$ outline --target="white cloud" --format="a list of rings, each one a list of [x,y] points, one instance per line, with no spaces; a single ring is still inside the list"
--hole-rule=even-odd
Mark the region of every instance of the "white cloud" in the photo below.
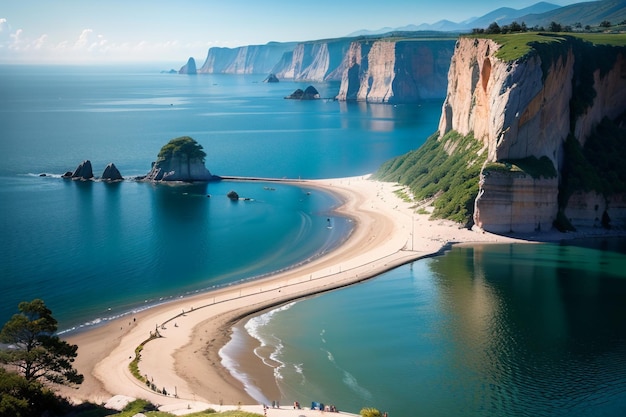
[[[10,30],[10,28],[8,22],[6,18],[0,18],[0,32],[4,32]]]
[[[85,47],[89,43],[89,39],[94,30],[91,29],[84,29],[79,36],[77,40],[74,45],[74,49],[81,49]]]

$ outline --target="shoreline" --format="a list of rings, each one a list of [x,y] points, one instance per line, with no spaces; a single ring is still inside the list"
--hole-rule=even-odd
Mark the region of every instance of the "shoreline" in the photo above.
[[[399,185],[374,181],[361,177],[325,180],[299,180],[292,183],[318,188],[338,196],[344,204],[335,211],[352,219],[355,225],[351,234],[340,246],[308,263],[255,280],[170,301],[130,316],[125,316],[94,328],[67,335],[65,339],[79,347],[75,366],[86,378],[79,388],[60,387],[59,393],[77,402],[88,401],[104,403],[116,394],[145,399],[161,406],[163,410],[185,412],[199,411],[211,407],[221,411],[239,404],[250,405],[252,411],[263,413],[262,408],[242,383],[223,366],[219,351],[230,341],[233,327],[254,315],[272,309],[289,302],[372,278],[401,265],[445,251],[453,243],[515,243],[571,239],[576,236],[544,234],[517,238],[458,228],[458,224],[441,220],[429,221],[427,215],[415,214],[413,204],[401,200],[394,192]],[[236,360],[255,371],[246,373],[252,386],[258,388],[263,396],[281,398],[271,368],[261,362],[253,351],[241,353]],[[168,395],[157,394],[131,375],[128,366],[134,356],[135,348],[142,344],[156,328],[162,336],[144,345],[139,364],[140,372],[161,391],[164,387]]]

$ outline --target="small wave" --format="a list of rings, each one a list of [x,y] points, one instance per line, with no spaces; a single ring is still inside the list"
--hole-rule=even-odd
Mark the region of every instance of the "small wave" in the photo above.
[[[334,357],[330,351],[322,349],[326,354],[327,355],[327,359],[332,363],[336,365]]]
[[[20,174],[18,175],[29,177],[36,177],[47,178],[47,177],[60,179],[61,177],[62,179],[62,174],[56,174],[44,172],[40,173],[32,173]]]
[[[373,397],[370,391],[359,385],[357,379],[351,374],[343,369],[343,382],[354,392],[359,396],[368,401],[372,401]]]
[[[246,323],[244,327],[249,334],[260,342],[262,346],[265,346],[266,344],[261,334],[260,329],[268,325],[271,321],[275,314],[285,311],[291,308],[297,302],[291,302],[280,307],[272,310],[268,312],[252,318]]]
[[[244,385],[244,390],[253,398],[260,403],[269,404],[269,400],[261,391],[258,387],[253,384],[248,375],[239,369],[239,364],[229,354],[229,342],[224,347],[220,349],[218,353],[221,358],[221,364],[227,369],[230,374]],[[238,329],[234,327],[231,342],[237,337],[241,337],[237,335]]]

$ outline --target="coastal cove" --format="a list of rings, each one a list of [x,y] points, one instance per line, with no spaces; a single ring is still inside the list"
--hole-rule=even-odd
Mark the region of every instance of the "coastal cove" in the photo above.
[[[159,67],[50,67],[0,66],[6,98],[0,105],[0,122],[9,132],[0,142],[0,273],[1,317],[6,322],[20,301],[42,297],[58,319],[63,338],[79,346],[76,368],[86,376],[80,388],[62,388],[61,395],[103,404],[116,394],[145,399],[181,414],[196,410],[242,408],[264,414],[260,404],[279,400],[282,408],[266,410],[269,416],[292,417],[318,415],[319,411],[290,410],[294,400],[307,408],[316,400],[354,414],[367,405],[389,412],[391,416],[621,415],[626,408],[626,305],[626,250],[622,231],[588,227],[575,233],[537,232],[507,236],[465,229],[449,221],[429,220],[430,206],[418,207],[400,197],[407,189],[394,183],[370,180],[369,175],[387,160],[417,148],[437,129],[443,101],[437,100],[405,105],[283,100],[285,95],[308,84],[294,82],[262,83],[263,77],[207,74],[195,76],[162,74]],[[206,150],[206,168],[226,181],[169,184],[133,181],[133,177],[146,175],[161,146],[172,138],[189,135]],[[126,178],[123,182],[73,181],[59,177],[85,159],[92,161],[96,177],[112,161]],[[130,373],[129,364],[143,343],[138,373],[169,394],[157,393]],[[335,82],[315,83],[322,97],[333,97],[340,86]],[[226,195],[233,189],[241,198],[232,202]],[[144,343],[156,330],[162,336]]]

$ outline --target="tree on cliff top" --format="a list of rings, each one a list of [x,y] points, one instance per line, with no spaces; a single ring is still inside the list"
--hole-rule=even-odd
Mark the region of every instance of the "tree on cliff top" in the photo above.
[[[57,321],[41,299],[35,299],[30,302],[21,302],[18,306],[20,313],[16,314],[5,324],[0,333],[0,341],[9,345],[9,347],[0,351],[0,363],[13,365],[27,381],[45,380],[51,382],[61,384],[81,384],[84,376],[76,372],[72,365],[77,355],[77,345],[71,345],[54,334],[57,330]]]
[[[158,155],[158,160],[164,160],[175,157],[185,156],[188,160],[193,159],[199,159],[203,164],[205,160],[206,154],[200,144],[190,137],[186,136],[181,136],[172,140],[162,147]]]

